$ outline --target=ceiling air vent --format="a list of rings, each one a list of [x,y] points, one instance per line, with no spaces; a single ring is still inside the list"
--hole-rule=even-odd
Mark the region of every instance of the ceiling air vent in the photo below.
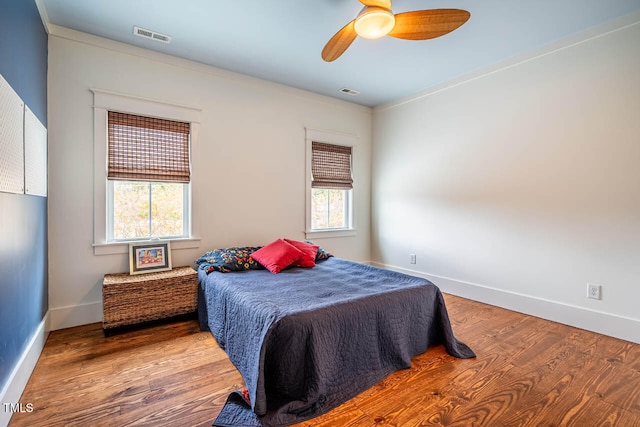
[[[170,43],[171,39],[170,36],[159,33],[149,30],[134,26],[134,35],[135,35],[149,39],[159,41],[165,43]]]
[[[355,96],[359,94],[361,92],[351,89],[347,88],[343,88],[339,90],[341,91],[339,92],[353,96]]]

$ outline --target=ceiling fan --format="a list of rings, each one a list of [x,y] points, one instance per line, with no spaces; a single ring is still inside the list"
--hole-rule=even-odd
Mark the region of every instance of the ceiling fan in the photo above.
[[[365,38],[375,39],[387,35],[401,39],[414,40],[424,40],[442,36],[457,29],[469,19],[470,15],[468,11],[457,9],[442,9],[422,10],[393,14],[391,10],[391,0],[359,0],[364,6],[356,18],[347,24],[332,37],[325,46],[322,52],[322,58],[328,62],[334,61],[344,53],[358,35]]]

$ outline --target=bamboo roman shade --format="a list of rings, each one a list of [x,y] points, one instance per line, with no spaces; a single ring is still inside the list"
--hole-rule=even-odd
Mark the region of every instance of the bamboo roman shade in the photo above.
[[[141,116],[109,111],[108,116],[108,179],[148,181],[177,182],[186,183],[190,181],[189,139],[190,133],[190,123]]]
[[[352,189],[353,182],[351,169],[352,147],[331,144],[318,142],[312,142],[312,188],[331,189],[341,189],[345,190]]]

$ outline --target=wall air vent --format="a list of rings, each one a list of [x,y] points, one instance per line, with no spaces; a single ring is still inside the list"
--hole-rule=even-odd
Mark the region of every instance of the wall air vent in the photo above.
[[[170,36],[159,33],[149,30],[134,26],[133,34],[138,36],[153,40],[158,41],[165,43],[170,43],[171,39]]]
[[[353,96],[355,96],[359,94],[361,92],[351,89],[347,88],[343,88],[339,90],[341,91],[339,92]]]

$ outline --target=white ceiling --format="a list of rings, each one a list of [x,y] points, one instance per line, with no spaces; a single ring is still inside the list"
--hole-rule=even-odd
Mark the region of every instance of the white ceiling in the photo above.
[[[341,57],[330,64],[321,59],[320,52],[329,38],[356,16],[362,6],[358,0],[129,0],[37,0],[46,23],[84,32],[244,74],[369,106],[380,105],[480,71],[563,40],[619,21],[640,12],[640,0],[395,0],[392,7],[395,13],[422,9],[455,8],[468,10],[471,14],[469,21],[456,31],[437,39],[418,41],[401,40],[388,37],[377,40],[357,39]],[[170,35],[173,39],[169,45],[133,36],[134,26]],[[355,97],[338,92],[344,86],[361,92]]]

